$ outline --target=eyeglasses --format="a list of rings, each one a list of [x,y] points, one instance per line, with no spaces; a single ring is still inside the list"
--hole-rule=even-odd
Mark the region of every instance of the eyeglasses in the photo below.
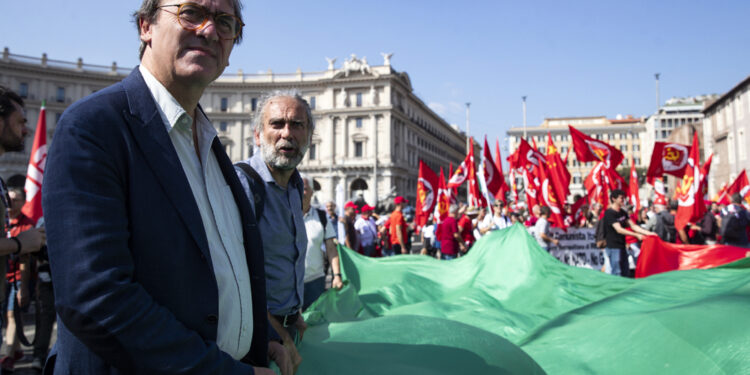
[[[218,12],[212,12],[207,8],[199,4],[187,2],[189,3],[165,5],[157,7],[157,9],[162,9],[166,7],[178,7],[177,13],[167,12],[176,15],[179,23],[184,30],[193,31],[201,29],[206,25],[209,17],[212,18],[218,35],[221,39],[228,40],[233,40],[237,38],[241,32],[244,23],[237,17],[228,13]]]

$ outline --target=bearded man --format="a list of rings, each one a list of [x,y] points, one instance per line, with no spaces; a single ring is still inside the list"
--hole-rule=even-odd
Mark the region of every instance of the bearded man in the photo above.
[[[292,364],[296,368],[302,360],[294,345],[302,339],[306,326],[300,312],[303,305],[304,287],[304,275],[307,241],[302,201],[304,184],[296,168],[303,158],[309,146],[314,128],[310,106],[296,91],[277,91],[262,97],[253,121],[255,144],[261,149],[250,158],[236,165],[237,173],[253,207],[261,234],[265,259],[266,283],[269,319],[274,329],[281,337],[282,343],[289,353]]]

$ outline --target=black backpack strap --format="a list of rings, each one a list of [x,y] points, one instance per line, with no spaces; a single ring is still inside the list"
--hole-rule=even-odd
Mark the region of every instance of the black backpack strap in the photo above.
[[[236,168],[238,168],[248,177],[248,181],[253,195],[252,199],[253,199],[256,221],[259,223],[263,213],[264,205],[266,194],[265,186],[264,182],[257,172],[248,163],[241,161],[234,164]]]
[[[316,209],[317,212],[321,223],[323,227],[324,232],[327,225],[327,217],[326,212],[320,209]]]

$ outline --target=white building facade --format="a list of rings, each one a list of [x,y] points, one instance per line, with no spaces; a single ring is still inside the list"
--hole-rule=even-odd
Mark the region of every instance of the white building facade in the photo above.
[[[299,71],[289,74],[245,74],[241,72],[223,75],[207,89],[199,102],[215,126],[230,158],[234,162],[251,157],[254,149],[252,116],[263,93],[281,89],[297,89],[311,105],[316,126],[309,152],[298,169],[314,177],[318,202],[334,199],[337,184],[341,184],[347,199],[362,197],[368,204],[374,205],[396,195],[406,196],[413,204],[416,194],[419,159],[423,160],[439,174],[439,168],[462,163],[466,153],[466,136],[455,127],[447,123],[414,94],[408,74],[395,71],[390,64],[391,54],[383,54],[383,65],[370,66],[365,58],[360,59],[353,55],[336,68],[334,59],[328,59],[328,70],[309,73]],[[57,121],[64,110],[74,102],[124,78],[131,70],[115,66],[105,66],[50,60],[44,55],[40,58],[14,55],[6,48],[0,61],[0,84],[15,90],[24,98],[30,127],[35,128],[42,100],[46,100],[48,141],[52,139]],[[17,179],[25,176],[31,144],[28,138],[25,153],[6,153],[0,161],[0,177]]]

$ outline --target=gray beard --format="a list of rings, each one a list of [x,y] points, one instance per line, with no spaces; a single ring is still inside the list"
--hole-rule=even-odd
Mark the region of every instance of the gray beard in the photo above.
[[[287,157],[279,153],[273,145],[266,143],[265,139],[261,136],[260,139],[260,149],[263,160],[272,168],[280,170],[293,170],[301,162],[309,146],[309,144],[299,149],[297,153],[292,157]]]

